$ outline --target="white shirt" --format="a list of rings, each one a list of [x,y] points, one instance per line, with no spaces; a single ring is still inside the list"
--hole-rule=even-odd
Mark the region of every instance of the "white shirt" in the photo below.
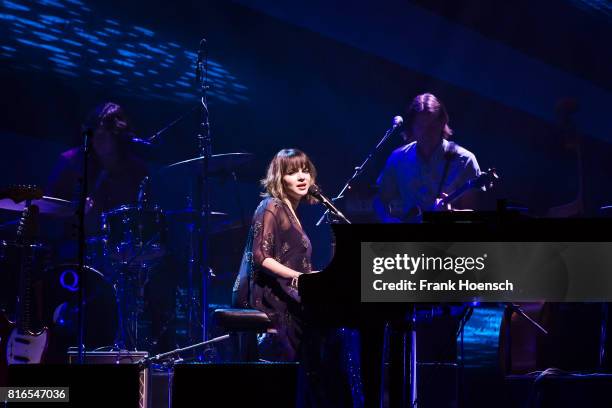
[[[417,142],[412,142],[397,149],[390,155],[382,172],[378,179],[378,183],[381,200],[387,202],[396,199],[401,199],[404,215],[417,206],[423,211],[433,210],[440,183],[442,179],[447,157],[451,157],[449,167],[440,192],[450,194],[460,187],[469,180],[480,175],[480,169],[474,154],[456,144],[443,139],[427,161],[417,153]]]

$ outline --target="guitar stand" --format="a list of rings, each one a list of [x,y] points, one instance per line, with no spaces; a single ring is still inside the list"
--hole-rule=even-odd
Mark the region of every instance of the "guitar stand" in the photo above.
[[[518,305],[511,302],[505,304],[504,314],[506,325],[506,330],[505,337],[506,345],[505,362],[506,372],[510,374],[512,367],[512,357],[511,350],[512,346],[511,339],[511,319],[513,314],[516,313],[523,317],[525,319],[534,327],[538,330],[545,335],[548,335],[548,331],[542,326],[526,314],[522,308]]]

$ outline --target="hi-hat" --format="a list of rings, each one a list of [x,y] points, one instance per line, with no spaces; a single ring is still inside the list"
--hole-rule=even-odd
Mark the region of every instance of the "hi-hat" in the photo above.
[[[190,208],[185,209],[170,211],[166,211],[165,214],[170,220],[178,222],[184,222],[188,223],[195,222],[196,218],[198,215],[198,211]],[[213,222],[221,220],[228,216],[228,214],[223,212],[211,211],[209,215],[209,219]]]

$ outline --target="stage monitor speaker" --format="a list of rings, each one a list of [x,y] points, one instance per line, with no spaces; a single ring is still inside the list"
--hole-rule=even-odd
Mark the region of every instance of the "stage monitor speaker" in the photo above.
[[[90,351],[85,354],[85,364],[135,364],[142,359],[148,357],[148,352],[144,351],[134,351],[123,350],[119,351]],[[150,376],[149,369],[145,369],[140,372],[139,377],[139,393],[140,397],[139,408],[148,408],[150,405]],[[70,348],[68,352],[68,359],[70,364],[75,364],[78,360],[78,351],[74,348]]]
[[[298,367],[297,363],[205,363],[201,364],[177,364],[174,369],[172,399],[174,408],[218,407],[222,406],[233,407],[243,406],[254,407],[284,407],[288,408],[296,406],[297,396]]]
[[[499,406],[511,408],[521,408],[525,407],[536,408],[572,408],[576,407],[605,408],[610,407],[610,390],[612,386],[612,374],[570,375],[561,373],[557,375],[549,375],[536,380],[536,376],[516,375],[506,376],[505,381],[506,390],[503,405],[501,399]]]
[[[69,402],[47,402],[34,405],[39,406],[64,408],[99,407],[141,407],[143,402],[139,391],[141,380],[141,372],[137,365],[123,364],[86,364],[80,365],[20,364],[18,365],[10,365],[8,371],[8,385],[14,387],[69,387]],[[9,407],[22,408],[31,404],[20,402],[8,404]]]

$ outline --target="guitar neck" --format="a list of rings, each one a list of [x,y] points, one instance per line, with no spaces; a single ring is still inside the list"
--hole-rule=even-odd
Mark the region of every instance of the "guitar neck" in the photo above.
[[[440,203],[443,207],[449,204],[456,200],[469,190],[476,189],[487,186],[487,190],[492,188],[494,183],[499,177],[496,172],[495,168],[489,168],[486,172],[482,172],[479,176],[469,180],[451,194],[446,197],[442,198],[442,202]]]
[[[37,206],[32,205],[24,210],[18,231],[16,241],[20,248],[21,267],[20,271],[19,290],[17,301],[16,316],[18,330],[23,333],[31,331],[32,325],[32,277],[35,252],[35,248],[32,244],[36,236],[36,232],[38,224],[38,216],[39,212]]]
[[[27,245],[23,245],[21,249],[23,251],[20,277],[19,294],[17,302],[16,319],[16,324],[19,331],[23,333],[31,331],[32,327],[32,259],[31,248]]]
[[[461,187],[446,197],[442,199],[443,203],[443,205],[447,205],[450,204],[459,198],[459,197],[472,188],[472,187],[471,183],[467,182],[469,183],[465,184]]]

